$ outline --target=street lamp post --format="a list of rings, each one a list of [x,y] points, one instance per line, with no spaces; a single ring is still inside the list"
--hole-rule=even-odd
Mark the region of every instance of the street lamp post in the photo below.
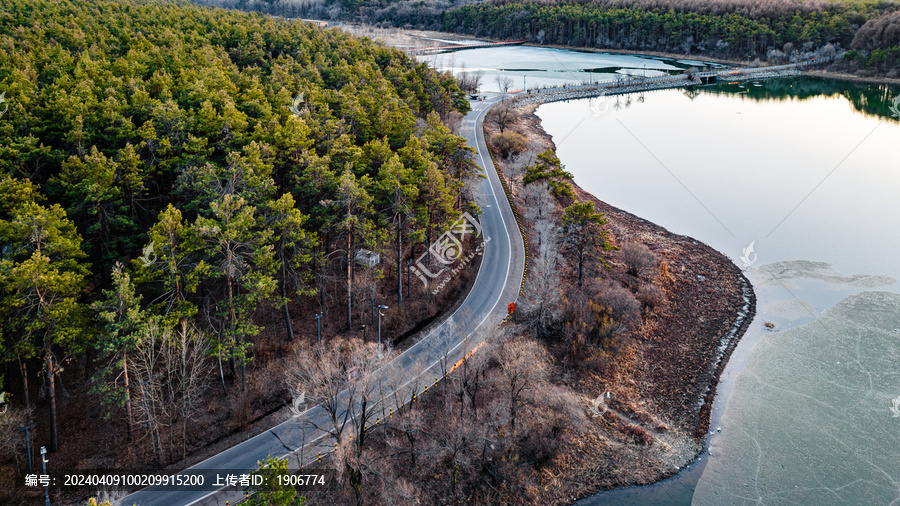
[[[379,305],[378,310],[379,308],[378,316],[379,314],[378,323],[378,343],[380,347],[381,341],[381,320],[384,315],[381,310],[388,309],[388,306],[383,305]]]
[[[27,460],[29,473],[32,473],[32,459],[30,447],[30,435],[29,431],[35,426],[35,422],[31,422],[19,428],[19,432],[25,431],[26,441]]]
[[[407,258],[406,264],[407,262],[407,284],[406,297],[409,298],[410,290],[410,272],[411,260]]]
[[[46,458],[46,454],[47,452],[46,447],[42,446],[40,452],[42,457],[43,469],[43,475],[47,476],[47,467],[46,465],[48,461]],[[45,506],[50,506],[49,491],[49,482],[45,482]]]
[[[320,319],[324,313],[320,312],[315,314],[315,316],[317,327],[317,347],[321,346],[320,345],[321,332],[320,331]]]

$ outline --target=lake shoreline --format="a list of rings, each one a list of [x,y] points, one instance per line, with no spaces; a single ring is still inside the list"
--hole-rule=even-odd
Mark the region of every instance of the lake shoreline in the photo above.
[[[654,483],[674,476],[697,460],[705,450],[713,404],[720,378],[732,353],[752,321],[756,311],[756,297],[750,282],[737,265],[724,255],[701,241],[671,232],[656,224],[608,204],[573,183],[577,200],[593,202],[597,210],[606,214],[609,229],[618,246],[631,239],[647,244],[665,263],[670,281],[665,288],[668,295],[667,307],[654,316],[654,331],[640,336],[631,356],[636,358],[622,368],[633,374],[623,380],[639,392],[639,404],[656,417],[670,421],[678,429],[690,434],[695,444],[688,459],[680,458],[675,466],[661,466],[651,459],[638,463],[641,468],[613,472],[614,480],[596,476],[585,483],[568,488],[579,499],[593,495],[603,490]],[[529,133],[556,151],[552,137],[544,130],[536,113],[537,106],[526,106],[521,109],[520,117]],[[598,463],[582,450],[578,455],[567,455],[570,464],[581,471],[596,467]],[[572,472],[573,479],[585,479],[585,472]],[[617,262],[616,252],[610,252],[610,263]],[[529,224],[522,222],[529,234]]]
[[[615,54],[639,56],[649,56],[677,60],[700,61],[736,67],[745,67],[762,68],[779,64],[764,62],[757,66],[750,65],[747,61],[712,57],[705,55],[693,55],[665,52],[620,49],[579,47],[554,44],[523,44],[526,46],[542,48],[542,47],[566,50],[582,51],[592,53]],[[803,70],[800,75],[857,83],[900,86],[900,78],[890,78],[883,76],[860,76],[853,74],[822,69]]]
[[[604,48],[580,47],[567,45],[526,43],[524,46],[599,53],[657,57],[678,60],[701,61],[738,67],[746,67],[751,66],[752,62],[741,60],[725,58],[719,58],[701,54],[688,54],[654,51]],[[459,34],[451,32],[438,32],[426,30],[408,29],[399,29],[399,34],[390,34],[382,29],[377,29],[368,25],[361,25],[347,28],[351,33],[356,33],[351,29],[360,30],[369,30],[364,35],[379,39],[389,46],[397,46],[400,42],[397,37],[405,37],[404,42],[417,39],[440,38],[448,40],[482,40],[496,42],[502,41],[484,37],[476,38],[467,34]],[[900,85],[900,79],[881,76],[863,76],[842,72],[837,72],[824,69],[804,70],[801,75],[825,78],[848,82],[875,84]],[[760,67],[775,65],[764,61]]]

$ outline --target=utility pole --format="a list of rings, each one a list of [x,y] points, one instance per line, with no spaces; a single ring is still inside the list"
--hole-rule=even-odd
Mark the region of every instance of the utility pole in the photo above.
[[[47,476],[47,467],[46,465],[48,461],[46,458],[46,454],[47,452],[46,447],[42,446],[40,452],[42,457],[43,469],[43,475]],[[44,486],[45,490],[45,506],[50,506],[49,491],[49,481],[47,481]]]
[[[30,430],[35,426],[35,422],[31,422],[19,428],[18,432],[24,431],[26,438],[26,445],[27,457],[28,469],[29,473],[32,473],[32,457],[30,447]]]
[[[324,313],[320,312],[315,314],[316,323],[317,329],[317,347],[321,348],[320,347],[321,332],[320,331],[320,319]]]
[[[410,270],[411,260],[407,258],[406,264],[407,262],[407,284],[406,297],[409,298],[410,294]]]
[[[388,309],[388,306],[383,305],[379,305],[378,310],[379,308],[378,316],[379,314],[378,323],[378,343],[380,347],[381,341],[381,320],[384,315],[381,310]]]

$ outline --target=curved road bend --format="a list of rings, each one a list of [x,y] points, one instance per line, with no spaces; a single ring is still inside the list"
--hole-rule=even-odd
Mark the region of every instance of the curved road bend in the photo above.
[[[465,326],[474,330],[496,328],[506,315],[506,306],[517,299],[524,271],[525,257],[524,245],[518,225],[488,151],[482,127],[486,112],[501,99],[499,95],[492,95],[487,100],[472,102],[472,110],[463,120],[461,129],[470,146],[477,150],[477,161],[487,177],[477,179],[475,191],[482,199],[479,203],[483,209],[480,217],[484,238],[490,240],[485,244],[482,262],[474,284],[463,303],[451,317],[455,320],[463,318],[477,324]],[[302,414],[211,457],[180,473],[203,474],[207,485],[215,482],[215,470],[228,470],[232,474],[252,471],[258,468],[257,462],[271,455],[284,457],[301,448],[307,462],[313,462],[318,452],[325,454],[333,449],[334,442],[323,431],[310,428],[310,424],[319,427],[328,427],[326,412],[317,405]],[[419,342],[394,359],[391,364],[400,364],[407,373],[407,383],[414,381],[418,364],[426,364],[421,385],[427,385],[430,378],[440,376],[440,361],[448,347],[452,349],[447,357],[452,364],[462,358],[476,343],[474,338],[462,346],[465,336],[454,332],[449,318]],[[235,504],[245,497],[242,492],[231,490],[168,490],[148,486],[115,502],[120,505],[161,506],[197,506]],[[449,345],[438,343],[447,339],[451,340]],[[295,467],[294,459],[290,459],[291,467]]]

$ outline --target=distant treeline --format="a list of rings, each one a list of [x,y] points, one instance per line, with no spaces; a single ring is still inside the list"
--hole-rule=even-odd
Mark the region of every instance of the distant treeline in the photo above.
[[[838,11],[832,8],[782,10],[776,7],[754,11],[752,16],[726,9],[710,12],[660,7],[640,8],[611,5],[602,2],[551,4],[513,2],[469,5],[442,15],[442,28],[452,31],[499,38],[524,38],[541,43],[674,52],[714,54],[728,56],[765,55],[770,48],[781,48],[787,43],[808,44],[808,50],[834,41],[847,46],[853,39],[853,30],[849,21]]]
[[[431,29],[498,39],[526,39],[535,43],[601,48],[671,52],[743,59],[756,57],[762,60],[785,61],[843,49],[858,50],[850,55],[857,67],[889,72],[900,64],[900,6],[894,1],[830,2],[813,1],[737,0],[708,1],[686,0],[595,0],[549,1],[496,0],[480,3],[470,3],[450,0],[361,2],[357,0],[248,2],[243,0],[206,0],[207,3],[262,10],[276,14],[346,19],[391,26]]]

